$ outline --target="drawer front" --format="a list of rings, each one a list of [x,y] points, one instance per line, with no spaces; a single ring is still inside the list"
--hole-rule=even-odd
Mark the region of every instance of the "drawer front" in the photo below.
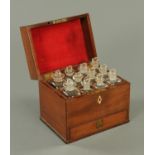
[[[122,85],[107,89],[109,90],[104,90],[98,93],[94,94],[90,94],[86,96],[81,97],[77,99],[78,98],[73,99],[73,101],[67,104],[67,123],[68,127],[73,127],[81,124],[95,119],[103,116],[121,111],[128,109],[129,105],[129,95],[130,91],[129,89],[129,85]]]
[[[114,114],[103,117],[100,118],[94,121],[84,124],[80,125],[81,126],[75,127],[70,129],[70,137],[71,141],[73,141],[90,135],[103,130],[119,125],[128,121],[128,111],[124,111]]]

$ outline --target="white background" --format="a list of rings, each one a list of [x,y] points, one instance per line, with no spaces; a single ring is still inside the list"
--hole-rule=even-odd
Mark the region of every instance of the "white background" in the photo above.
[[[9,0],[0,0],[0,154],[3,155],[9,155],[10,153],[10,9]]]
[[[145,155],[150,155],[155,154],[155,147],[154,143],[155,133],[155,125],[154,121],[155,115],[155,85],[154,81],[155,77],[155,8],[155,1],[149,0],[145,0],[145,6],[144,13],[145,11],[144,18],[145,23],[144,26],[145,29],[144,34],[144,43],[145,41],[144,48],[144,59],[145,57],[144,66],[145,73],[144,80],[145,78],[144,85],[144,91],[145,97],[144,95],[145,109],[145,120],[144,118],[145,125],[144,129],[145,133],[144,139],[145,145]]]

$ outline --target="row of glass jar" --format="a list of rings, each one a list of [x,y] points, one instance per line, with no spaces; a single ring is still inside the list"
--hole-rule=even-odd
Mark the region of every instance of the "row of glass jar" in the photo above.
[[[82,90],[87,91],[91,90],[91,87],[92,81],[95,81],[95,87],[99,88],[102,87],[106,87],[105,80],[107,81],[107,80],[112,83],[115,83],[117,80],[117,76],[116,69],[108,69],[108,67],[109,66],[100,64],[98,59],[97,57],[93,57],[90,63],[83,63],[78,66],[78,71],[75,71],[75,70],[71,65],[65,68],[64,73],[59,70],[56,70],[52,75],[52,77],[53,81],[56,86],[61,86],[63,87],[65,91],[74,91],[76,88],[77,84],[79,84],[83,86]]]

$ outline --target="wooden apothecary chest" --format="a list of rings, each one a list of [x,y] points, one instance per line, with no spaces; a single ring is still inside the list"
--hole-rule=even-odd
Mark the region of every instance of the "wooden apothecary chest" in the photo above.
[[[130,91],[130,83],[122,78],[122,82],[118,84],[110,86],[104,89],[98,89],[84,95],[76,97],[68,97],[64,95],[58,90],[52,87],[47,81],[50,72],[54,71],[54,70],[63,68],[69,65],[76,65],[81,63],[90,61],[91,58],[97,56],[90,21],[89,14],[84,14],[82,15],[55,20],[33,25],[27,26],[23,26],[20,28],[24,47],[31,79],[38,80],[39,84],[40,106],[40,116],[41,120],[51,128],[64,142],[69,143],[93,134],[128,122],[129,120],[129,113]]]

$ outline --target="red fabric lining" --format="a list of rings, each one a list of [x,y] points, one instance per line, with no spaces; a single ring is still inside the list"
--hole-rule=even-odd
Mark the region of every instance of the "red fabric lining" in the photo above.
[[[83,32],[81,25],[80,19],[76,20],[74,20],[64,23],[57,24],[55,25],[43,26],[31,29],[32,39],[35,51],[35,53],[39,69],[41,74],[47,72],[66,67],[65,66],[78,64],[82,62],[88,62],[88,57],[85,45],[84,37]]]

